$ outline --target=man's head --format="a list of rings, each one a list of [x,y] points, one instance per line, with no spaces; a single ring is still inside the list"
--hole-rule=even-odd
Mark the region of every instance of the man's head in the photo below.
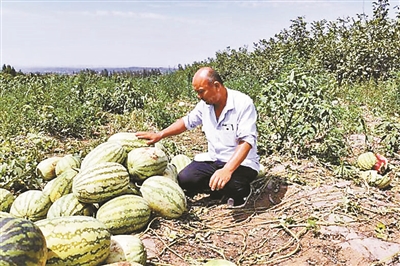
[[[223,84],[222,80],[218,73],[213,69],[209,67],[203,67],[198,70],[195,74],[192,81],[192,85],[194,90],[197,94],[198,98],[204,101],[208,104],[213,104],[211,105],[220,104],[225,104],[227,95],[226,93],[226,89]]]

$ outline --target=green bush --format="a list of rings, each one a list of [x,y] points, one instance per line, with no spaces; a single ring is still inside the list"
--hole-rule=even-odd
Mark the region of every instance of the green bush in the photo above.
[[[260,140],[260,148],[264,150],[267,154],[277,152],[288,152],[295,155],[302,154],[310,154],[315,143],[324,143],[332,133],[337,138],[338,131],[337,126],[340,119],[340,112],[334,97],[336,88],[334,79],[326,75],[312,76],[308,73],[304,72],[300,69],[293,69],[290,73],[284,74],[279,80],[271,82],[264,87],[260,94],[258,104]],[[336,146],[340,147],[333,155],[340,156],[336,153],[342,153],[343,141],[336,141]]]
[[[38,163],[49,155],[58,147],[60,147],[60,143],[53,138],[46,137],[42,135],[33,134],[29,134],[7,139],[0,139],[0,187],[17,192],[26,190],[27,189],[41,189],[44,181],[36,175],[35,170]]]

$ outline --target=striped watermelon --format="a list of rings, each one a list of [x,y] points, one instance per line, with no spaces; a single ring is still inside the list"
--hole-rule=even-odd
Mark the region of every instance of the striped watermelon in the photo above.
[[[367,152],[360,154],[357,158],[357,163],[358,167],[362,170],[371,170],[377,161],[377,159],[374,153],[372,152]]]
[[[28,220],[20,218],[14,218],[9,217],[5,218],[0,218],[0,265],[9,266],[29,265],[30,266],[43,266],[46,264],[47,254],[47,247],[45,238],[39,227],[32,222]]]
[[[141,229],[148,224],[151,214],[151,210],[146,200],[140,196],[134,195],[123,195],[112,199],[106,202],[99,208],[97,212],[96,217],[99,221],[103,222],[112,234],[128,234]]]
[[[162,141],[159,141],[155,143],[154,146],[156,148],[161,150],[165,153],[168,154],[168,149],[164,146]]]
[[[83,159],[81,163],[81,170],[83,170],[90,166],[93,166],[99,163],[106,162],[114,162],[122,164],[124,163],[127,156],[126,149],[122,145],[117,142],[104,142],[97,146],[86,155]]]
[[[12,205],[10,209],[10,213],[15,217],[20,218],[24,218],[33,221],[37,221],[46,218],[48,210],[52,203],[47,195],[45,195],[42,191],[38,190],[29,190],[24,192],[17,196]]]
[[[72,155],[73,154],[68,154],[64,156],[57,162],[55,170],[56,176],[58,176],[68,169],[79,169],[81,164],[81,160],[80,157]]]
[[[117,142],[123,146],[125,148],[127,152],[129,152],[133,149],[141,147],[147,147],[146,140],[142,139],[138,139],[135,133],[131,132],[119,132],[112,135],[108,138],[108,142]]]
[[[9,211],[11,206],[14,201],[15,197],[14,196],[11,192],[6,189],[0,188],[0,199],[1,197],[0,206],[0,211],[4,212],[8,212]]]
[[[181,187],[174,181],[163,176],[153,176],[146,179],[142,184],[140,188],[141,193],[143,198],[147,201],[152,211],[153,211],[158,215],[165,218],[177,218],[181,216],[187,209],[187,204],[186,197]]]
[[[86,216],[68,216],[66,217],[60,217],[44,219],[35,223],[41,230],[46,240],[48,249],[47,266],[56,265],[65,265],[72,266],[77,265],[81,266],[98,265],[103,262],[108,257],[110,252],[111,236],[104,224],[95,218]]]
[[[189,164],[190,164],[192,160],[187,156],[183,154],[177,154],[179,155],[175,155],[171,160],[170,163],[176,166],[178,174],[179,174],[179,172]]]
[[[178,183],[178,172],[176,166],[174,164],[168,163],[167,167],[166,168],[163,173],[163,177],[164,176],[172,180],[177,183]]]
[[[73,179],[78,173],[77,171],[70,168],[61,173],[61,174],[47,183],[43,189],[43,193],[50,197],[51,202],[54,202],[62,196],[72,192],[72,183]]]
[[[139,265],[145,265],[147,258],[147,253],[145,247],[143,243],[139,237],[134,235],[112,235],[111,238],[111,245],[110,249],[111,249],[110,253],[107,259],[106,258],[106,263],[114,263],[123,261],[131,263],[139,263]]]
[[[127,159],[127,168],[129,173],[134,180],[144,180],[149,177],[155,175],[162,175],[167,166],[168,162],[168,158],[165,152],[158,148],[154,147],[144,147],[131,150],[128,154]]]
[[[58,156],[54,156],[45,159],[40,162],[39,163],[36,167],[35,171],[36,175],[42,178],[47,181],[48,181],[56,177],[56,173],[55,169],[58,162],[62,157]]]
[[[93,204],[80,202],[72,192],[63,196],[58,199],[53,203],[49,209],[47,214],[47,218],[61,217],[64,216],[93,216],[96,210]]]
[[[128,188],[130,180],[127,169],[119,163],[113,162],[102,162],[84,169],[74,177],[72,185],[72,191],[79,201],[87,203],[97,203],[104,202],[110,199],[123,194]]]

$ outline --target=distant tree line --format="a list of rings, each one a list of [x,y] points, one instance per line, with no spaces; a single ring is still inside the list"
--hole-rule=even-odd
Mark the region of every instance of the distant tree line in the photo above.
[[[159,76],[163,74],[162,70],[155,68],[151,69],[129,70],[111,70],[105,69],[98,71],[91,69],[86,68],[79,71],[73,74],[82,74],[91,76],[95,75],[99,75],[105,77],[116,77],[116,76],[120,77],[143,78],[154,76]],[[17,72],[13,66],[4,64],[2,67],[2,72],[8,74],[12,76],[29,74],[27,75],[38,75],[55,74],[53,73],[46,73],[44,74],[39,72],[33,73],[24,73],[20,70]]]
[[[13,67],[10,65],[3,64],[2,68],[2,72],[8,74],[10,74],[12,76],[16,76],[18,74],[22,74],[22,72],[21,71],[17,72],[14,67]]]
[[[121,76],[137,78],[142,78],[161,75],[162,73],[160,69],[151,69],[131,70],[114,71],[116,70],[111,71],[106,69],[105,69],[100,72],[101,77],[102,76],[107,77],[117,76]]]

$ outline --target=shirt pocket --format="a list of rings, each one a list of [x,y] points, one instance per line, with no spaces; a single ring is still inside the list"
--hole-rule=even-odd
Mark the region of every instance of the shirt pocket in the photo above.
[[[218,139],[224,146],[228,146],[232,147],[237,145],[237,134],[236,125],[227,123],[225,124],[221,124],[217,131],[218,131]]]

